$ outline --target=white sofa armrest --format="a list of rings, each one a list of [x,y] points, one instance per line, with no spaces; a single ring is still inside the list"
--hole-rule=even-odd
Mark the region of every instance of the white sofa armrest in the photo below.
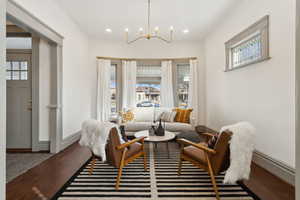
[[[196,118],[192,116],[190,118],[190,123],[194,128],[197,124],[196,123]]]

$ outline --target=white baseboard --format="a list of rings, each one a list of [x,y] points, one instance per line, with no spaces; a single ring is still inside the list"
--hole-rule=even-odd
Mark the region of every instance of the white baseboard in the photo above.
[[[38,150],[39,151],[49,151],[50,149],[50,142],[48,141],[39,141],[38,144],[38,148],[37,146]]]
[[[276,176],[280,178],[286,182],[292,185],[295,185],[295,169],[292,168],[281,162],[266,155],[265,154],[258,151],[255,151],[253,155],[253,161],[258,165],[267,170]]]
[[[60,147],[60,151],[64,150],[66,148],[74,143],[79,140],[81,135],[79,130],[78,132],[77,132],[74,134],[68,137],[61,141]]]

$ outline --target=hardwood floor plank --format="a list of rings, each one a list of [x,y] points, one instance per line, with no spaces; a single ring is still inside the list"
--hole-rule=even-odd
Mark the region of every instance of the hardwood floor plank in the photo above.
[[[90,158],[91,154],[87,149],[79,146],[77,142],[63,151],[40,164],[7,184],[6,192],[7,200],[32,200],[37,198],[40,191],[41,195],[49,199],[62,187],[65,183],[78,169],[81,166]]]
[[[7,200],[30,200],[41,199],[37,194],[43,195],[46,199],[50,199],[66,182],[91,156],[90,151],[82,147],[77,143],[75,143],[58,154],[53,156],[49,159],[8,183],[6,191]],[[250,180],[244,183],[248,187],[263,200],[295,200],[295,191],[294,187],[286,183],[259,166],[253,164]]]

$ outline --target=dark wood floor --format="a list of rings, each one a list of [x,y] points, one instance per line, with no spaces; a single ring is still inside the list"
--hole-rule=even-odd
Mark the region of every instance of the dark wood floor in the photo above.
[[[76,143],[75,143],[63,151],[40,164],[7,184],[6,194],[7,196],[6,200],[43,200],[50,199],[64,184],[87,160],[91,155],[87,149],[81,147]],[[291,186],[276,177],[257,165],[253,164],[250,180],[244,183],[263,200],[295,200],[295,189]]]

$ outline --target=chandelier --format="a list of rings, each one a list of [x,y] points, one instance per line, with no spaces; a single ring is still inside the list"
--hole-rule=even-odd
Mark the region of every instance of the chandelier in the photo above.
[[[167,43],[171,43],[173,40],[173,34],[174,30],[173,26],[171,26],[169,32],[170,30],[169,37],[170,38],[164,38],[164,37],[159,35],[159,28],[155,26],[154,33],[151,33],[150,18],[150,11],[151,9],[150,4],[150,0],[148,0],[148,24],[146,32],[147,33],[143,33],[143,29],[141,27],[139,30],[139,37],[138,35],[135,39],[129,40],[129,30],[127,27],[125,30],[126,36],[126,40],[127,44],[130,44],[135,42],[141,39],[146,39],[151,40],[149,39],[155,38],[159,39]]]

